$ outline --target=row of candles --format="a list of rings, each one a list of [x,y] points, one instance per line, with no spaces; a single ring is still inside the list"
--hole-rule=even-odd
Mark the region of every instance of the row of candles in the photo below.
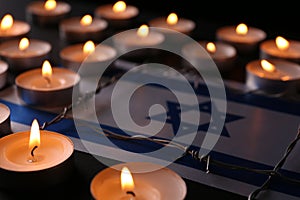
[[[61,38],[75,44],[70,44],[59,52],[63,67],[52,67],[48,57],[52,47],[48,42],[27,38],[31,26],[26,22],[15,20],[8,14],[2,18],[0,26],[0,55],[3,59],[0,63],[0,89],[6,85],[6,75],[9,68],[17,74],[15,81],[20,97],[28,104],[43,106],[62,106],[71,102],[72,92],[78,88],[82,76],[92,75],[90,74],[78,74],[77,70],[83,61],[99,64],[116,59],[117,51],[127,51],[133,48],[147,46],[159,47],[172,32],[165,32],[153,31],[145,24],[139,27],[137,31],[126,31],[115,36],[113,40],[116,45],[113,47],[99,44],[96,49],[94,41],[100,41],[103,33],[108,26],[125,27],[140,13],[137,7],[126,5],[122,0],[113,5],[107,5],[101,6],[95,10],[95,18],[88,14],[82,17],[66,18],[67,14],[71,8],[67,3],[50,0],[44,2],[35,1],[28,5],[27,12],[29,18],[41,25],[57,23]],[[265,31],[243,24],[236,26],[222,27],[217,32],[217,42],[209,41],[198,41],[215,62],[220,71],[225,71],[234,67],[234,61],[239,54],[247,55],[252,53],[259,47],[261,59],[247,64],[247,86],[255,88],[259,88],[268,92],[281,92],[300,83],[300,43],[296,41],[290,41],[279,35],[275,40],[266,40]],[[44,130],[39,130],[38,120],[33,120],[31,130],[17,133],[10,134],[10,111],[7,106],[0,104],[0,129],[3,130],[0,140],[0,181],[9,176],[17,178],[20,184],[26,183],[29,177],[39,176],[47,180],[47,170],[54,170],[54,174],[61,174],[66,171],[65,165],[72,157],[74,150],[74,145],[70,139],[62,134]],[[169,199],[183,199],[186,192],[185,184],[179,176],[168,171],[156,171],[147,175],[135,174],[136,182],[136,188],[133,183],[133,179],[127,167],[136,167],[142,163],[126,164],[119,165],[119,170],[115,171],[111,168],[102,171],[94,178],[91,184],[91,191],[95,199],[109,195],[114,195],[121,199],[151,199],[162,199],[163,195]],[[159,18],[149,21],[150,26],[173,30],[189,35],[195,27],[195,23],[191,20],[178,17],[174,12],[167,17]],[[192,44],[187,44],[182,47],[182,53],[187,56],[192,64],[201,64],[207,57]],[[163,184],[158,189],[153,183],[160,179]],[[170,184],[175,184],[178,190],[168,190]],[[1,185],[6,187],[10,185],[1,181]],[[59,102],[54,100],[59,98]]]

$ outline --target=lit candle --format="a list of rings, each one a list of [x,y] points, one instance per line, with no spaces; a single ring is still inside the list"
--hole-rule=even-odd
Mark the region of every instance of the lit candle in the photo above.
[[[19,39],[19,38],[27,36],[31,29],[30,25],[28,23],[18,20],[14,20],[13,16],[10,14],[5,14],[1,20],[0,25],[0,42],[1,42],[12,39]]]
[[[104,32],[107,28],[108,24],[106,20],[97,18],[93,19],[91,15],[87,14],[82,17],[74,17],[62,20],[60,23],[59,27],[59,31],[60,37],[68,42],[72,43],[83,42],[89,40],[97,41],[99,42],[104,38],[105,34],[105,32]]]
[[[40,130],[39,127],[38,121],[34,118],[30,130],[26,131],[18,132],[0,138],[0,183],[1,187],[17,189],[32,189],[33,186],[38,188],[56,184],[64,181],[72,174],[70,170],[72,169],[72,157],[74,150],[73,142],[66,136],[59,133],[45,130]]]
[[[266,38],[266,33],[262,30],[258,28],[252,27],[248,27],[245,23],[241,23],[236,26],[227,26],[219,28],[216,32],[216,39],[230,44],[234,46],[239,54],[254,54],[258,52],[258,48],[260,43]]]
[[[10,115],[11,111],[10,113],[10,108],[8,107],[4,104],[0,103],[0,138],[11,133],[11,126]]]
[[[294,62],[300,64],[300,41],[292,40],[288,40],[281,36],[277,36],[274,40],[268,40],[261,43],[260,48],[260,59],[276,58],[283,59]]]
[[[193,43],[184,45],[182,49],[182,53],[187,57],[189,62],[194,65],[200,67],[205,66],[205,64],[209,59],[214,61],[214,62],[221,72],[226,71],[227,71],[233,68],[236,60],[237,54],[235,47],[229,44],[221,42],[220,42],[199,41],[198,44]],[[201,47],[198,46],[201,45]]]
[[[91,192],[93,197],[98,200],[103,199],[103,200],[110,199],[125,199],[132,200],[136,199],[143,200],[169,199],[176,200],[184,200],[186,193],[186,186],[183,180],[173,171],[169,169],[160,167],[157,166],[151,163],[144,163],[125,163],[119,164],[101,171],[94,177],[91,183]]]
[[[56,25],[69,14],[71,10],[71,6],[67,3],[66,2],[51,0],[47,0],[45,1],[33,1],[28,4],[26,8],[26,18],[30,21],[36,24],[43,26]]]
[[[246,66],[247,75],[246,76],[246,84],[250,89],[259,90],[265,93],[276,94],[284,94],[290,92],[292,92],[299,87],[300,79],[300,65],[289,61],[278,59],[259,59],[261,60],[256,60],[249,62]]]
[[[24,71],[35,68],[40,67],[44,60],[48,58],[52,48],[50,43],[37,39],[29,39],[25,37],[21,39],[10,40],[0,44],[0,56],[8,63],[10,68],[13,73],[18,74]]]
[[[110,4],[102,5],[96,8],[94,12],[95,17],[101,18],[106,20],[109,24],[109,27],[113,29],[117,29],[128,28],[133,24],[133,19],[137,17],[139,13],[139,9],[136,7],[132,5],[128,5],[123,1],[117,1],[116,3],[112,4]]]
[[[8,68],[9,68],[7,63],[4,61],[0,60],[0,90],[4,88],[6,86],[8,77]]]
[[[54,107],[55,106],[64,106],[72,102],[72,92],[78,90],[79,80],[80,82],[80,76],[76,73],[70,70],[63,68],[56,67],[52,68],[48,60],[45,60],[43,63],[42,68],[32,69],[24,72],[17,76],[15,80],[18,92],[18,95],[22,98],[25,103],[33,105],[46,106]]]
[[[82,67],[79,72],[81,76],[86,76],[93,75],[97,74],[97,70],[101,70],[101,66],[105,66],[111,62],[116,58],[117,52],[113,47],[103,44],[95,45],[93,41],[89,40],[88,42],[70,45],[64,48],[60,52],[60,57],[63,66],[73,71],[78,72],[81,65]],[[84,65],[81,64],[84,62]]]
[[[113,42],[115,47],[120,53],[122,55],[127,58],[143,58],[146,56],[153,56],[157,55],[158,51],[157,48],[164,42],[165,36],[161,33],[153,28],[150,29],[146,24],[142,24],[138,29],[133,29],[126,31],[124,31],[120,33],[113,36]],[[132,51],[136,49],[139,49],[136,51]]]
[[[191,34],[191,33],[195,28],[195,22],[189,19],[183,18],[179,18],[176,13],[171,13],[166,17],[160,17],[150,20],[149,23],[150,26],[162,28],[167,29],[164,31],[168,32],[168,29],[186,34]]]

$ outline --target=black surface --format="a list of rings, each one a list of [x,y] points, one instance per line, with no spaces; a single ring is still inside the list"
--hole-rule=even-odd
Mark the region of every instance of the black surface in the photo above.
[[[129,2],[140,7],[142,15],[137,19],[139,23],[147,21],[162,14],[166,15],[172,11],[178,12],[182,16],[193,19],[197,24],[196,30],[191,36],[196,40],[204,39],[209,40],[214,40],[215,36],[215,31],[218,27],[229,24],[231,25],[243,21],[250,25],[254,25],[265,30],[270,38],[278,34],[284,35],[293,39],[299,38],[299,28],[289,26],[290,22],[296,16],[286,15],[269,15],[262,17],[264,12],[262,8],[256,11],[257,15],[253,16],[253,11],[248,14],[240,11],[235,13],[233,8],[230,6],[226,16],[226,10],[215,10],[223,5],[212,1],[204,6],[198,6],[198,1],[166,1],[162,4],[159,0],[153,1],[143,1],[133,0]],[[89,184],[92,179],[98,172],[106,167],[93,156],[84,152],[75,151],[74,155],[75,167],[75,171],[70,180],[52,188],[45,188],[45,190],[35,191],[27,191],[23,192],[13,190],[11,191],[0,189],[0,200],[28,199],[84,199],[82,200],[92,199],[89,189]],[[187,200],[200,199],[246,200],[248,198],[229,192],[214,188],[185,179],[188,192],[186,198]],[[56,27],[41,27],[31,24],[32,28],[29,37],[49,41],[53,47],[51,54],[51,60],[54,65],[60,65],[59,52],[66,44],[59,39],[58,31]],[[9,0],[11,1],[0,0],[0,17],[7,13],[12,13],[15,19],[25,20],[25,8],[30,0]],[[72,6],[71,16],[75,16],[93,12],[96,6],[110,1],[98,1],[94,0],[82,1],[77,0],[73,1],[69,0]],[[242,82],[244,79],[244,69],[242,66],[250,60],[256,57],[241,58],[238,64],[240,67],[234,73],[230,72],[222,75],[226,78],[237,80]],[[208,11],[210,7],[217,14],[209,14]],[[241,4],[240,8],[245,8]],[[269,9],[268,14],[272,13]]]

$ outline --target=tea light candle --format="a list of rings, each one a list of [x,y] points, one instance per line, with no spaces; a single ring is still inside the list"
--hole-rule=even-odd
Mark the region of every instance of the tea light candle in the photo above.
[[[56,67],[52,68],[48,60],[45,60],[43,64],[42,69],[39,68],[26,71],[17,76],[15,80],[15,83],[17,87],[18,94],[24,102],[31,105],[48,106],[52,107],[57,106],[64,106],[72,102],[72,92],[78,90],[79,80],[80,82],[80,76],[76,73],[68,69]]]
[[[95,45],[93,41],[90,40],[84,43],[75,44],[68,46],[64,48],[60,51],[60,56],[62,63],[62,65],[71,70],[77,72],[82,76],[92,76],[96,74],[99,69],[101,69],[101,65],[105,66],[115,58],[117,54],[116,50],[112,47],[107,45],[101,44]],[[78,71],[81,66],[84,61],[84,66]]]
[[[0,26],[0,42],[1,42],[12,39],[18,39],[27,36],[31,29],[30,25],[28,23],[18,20],[14,20],[13,16],[11,14],[7,14],[1,19]]]
[[[92,16],[87,14],[80,18],[81,17],[74,17],[62,20],[59,26],[59,32],[60,36],[62,39],[72,43],[84,42],[88,40],[99,41],[100,43],[101,39],[103,39],[105,34],[104,30],[106,29],[108,25],[107,21],[97,18],[93,19]]]
[[[173,171],[167,168],[163,167],[158,168],[158,166],[154,164],[150,163],[136,162],[126,163],[119,164],[109,168],[107,168],[98,173],[93,179],[91,183],[91,190],[92,196],[96,199],[134,199],[149,200],[163,199],[184,200],[186,193],[186,187],[185,183],[180,176]]]
[[[246,66],[246,84],[250,89],[259,90],[265,93],[274,94],[282,94],[295,91],[292,91],[300,87],[300,65],[292,62],[279,59],[262,59],[260,60],[256,60],[249,62]]]
[[[4,104],[0,103],[0,137],[7,135],[11,133],[11,129],[10,112],[11,114],[9,107],[8,107]]]
[[[39,130],[39,126],[38,122],[35,118],[32,123],[30,131],[17,132],[0,138],[0,183],[1,187],[19,189],[19,188],[24,189],[34,189],[56,184],[63,181],[71,174],[68,170],[72,169],[72,157],[74,150],[74,144],[68,137],[56,132],[44,130]]]
[[[8,63],[10,68],[12,72],[17,74],[24,71],[34,68],[40,67],[45,59],[47,59],[52,48],[50,43],[41,40],[35,39],[29,39],[25,37],[20,40],[12,40],[4,42],[0,44],[0,56]]]
[[[94,12],[94,16],[100,18],[104,19],[109,22],[108,23],[110,28],[116,29],[129,28],[133,23],[133,19],[137,17],[139,13],[139,9],[136,7],[132,5],[128,5],[123,1],[118,1],[114,4],[110,4],[102,5],[96,8]]]
[[[50,0],[46,0],[48,1],[33,1],[28,4],[26,8],[26,16],[27,20],[34,23],[42,26],[51,25],[56,25],[69,14],[71,10],[71,6],[68,3],[60,1]]]
[[[189,58],[189,62],[197,66],[205,66],[205,61],[206,63],[208,59],[212,59],[221,72],[229,70],[233,68],[237,55],[236,48],[231,45],[226,43],[220,42],[199,41],[198,44],[202,46],[200,47],[194,43],[184,45],[182,49],[182,53],[188,58]]]
[[[177,14],[175,13],[170,13],[167,18],[163,17],[159,17],[151,20],[149,21],[149,25],[153,27],[157,27],[161,28],[166,29],[165,32],[168,33],[168,29],[170,29],[174,31],[181,32],[181,33],[189,35],[195,28],[195,22],[189,19],[183,18],[178,18]]]
[[[143,24],[137,29],[133,29],[114,35],[112,39],[115,47],[120,53],[122,55],[126,57],[132,58],[136,57],[139,58],[143,58],[146,56],[153,56],[157,54],[158,52],[156,48],[159,48],[159,45],[163,43],[165,38],[165,36],[161,33],[152,28],[150,30],[147,25]],[[137,51],[133,51],[131,50],[136,50],[134,49],[138,49]]]
[[[266,38],[266,34],[263,30],[253,27],[248,27],[246,24],[242,23],[236,26],[227,26],[219,28],[216,32],[216,39],[220,41],[228,43],[232,45],[236,48],[238,53],[243,55],[248,54],[254,54],[258,52],[258,48],[260,43]]]
[[[4,61],[0,60],[0,89],[2,89],[6,86],[8,77],[8,68],[9,68],[7,63]]]
[[[260,58],[263,59],[269,59],[276,58],[283,59],[294,62],[300,64],[300,41],[292,40],[288,40],[281,36],[277,36],[275,40],[268,40],[261,43],[260,48]]]

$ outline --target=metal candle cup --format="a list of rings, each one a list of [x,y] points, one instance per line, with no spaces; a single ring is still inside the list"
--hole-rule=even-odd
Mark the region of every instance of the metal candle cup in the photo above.
[[[263,59],[282,59],[300,64],[300,41],[292,40],[289,41],[289,46],[287,50],[279,49],[276,45],[276,44],[275,40],[269,40],[262,42],[260,46],[260,58]]]
[[[72,141],[68,137],[58,133],[44,130],[40,131],[41,144],[34,152],[35,162],[29,162],[30,155],[30,151],[28,144],[30,133],[29,131],[17,132],[0,138],[0,187],[7,189],[32,191],[41,188],[45,188],[57,185],[70,178],[73,172],[73,158],[74,146]]]
[[[276,69],[270,72],[265,70],[261,67],[261,60],[256,60],[249,62],[246,66],[246,84],[250,89],[254,90],[258,90],[264,93],[278,95],[283,94],[287,94],[296,92],[295,90],[299,89],[300,83],[300,66],[295,63],[283,60],[277,59],[268,59],[268,61],[274,65]]]
[[[88,40],[92,40],[98,42],[99,42],[104,38],[105,34],[105,29],[107,29],[108,24],[105,20],[96,18],[92,20],[91,24],[87,25],[83,25],[80,23],[81,19],[80,17],[74,17],[66,19],[65,19],[60,22],[59,27],[59,33],[61,38],[66,41],[70,43],[73,43],[84,42]]]
[[[266,34],[263,30],[253,27],[246,27],[248,28],[246,33],[244,34],[239,34],[235,31],[237,27],[233,26],[227,26],[219,28],[216,32],[216,40],[228,43],[232,45],[236,48],[238,53],[242,55],[249,55],[256,54],[257,51],[258,53],[259,44],[266,38]]]
[[[22,73],[16,77],[15,82],[17,89],[19,97],[26,103],[30,105],[43,106],[49,107],[64,106],[69,105],[72,101],[72,93],[77,91],[78,93],[79,87],[80,77],[77,73],[70,70],[69,69],[54,67],[52,76],[50,86],[48,86],[48,82],[42,75],[42,69],[33,69]]]
[[[11,129],[10,112],[11,114],[9,107],[8,107],[4,104],[0,103],[0,138],[11,133]]]
[[[132,162],[128,163],[123,163],[112,166],[103,170],[96,175],[93,179],[90,187],[91,193],[94,199],[111,199],[112,197],[116,197],[113,199],[128,199],[132,196],[137,199],[150,200],[166,199],[179,200],[184,200],[186,193],[186,186],[184,181],[178,174],[171,170],[167,168],[150,163],[138,162]],[[134,184],[134,187],[129,190],[122,190],[121,186],[122,182],[120,177],[122,172],[121,172],[124,167],[126,167],[132,172],[132,176]]]
[[[8,77],[8,68],[9,68],[7,63],[4,61],[0,60],[0,90],[6,86]]]
[[[60,56],[62,63],[63,66],[75,72],[77,72],[82,76],[94,76],[101,68],[105,69],[106,66],[113,61],[117,54],[116,50],[114,48],[107,45],[102,44],[96,45],[95,49],[92,53],[88,54],[83,51],[84,44],[73,44],[75,45],[71,45],[64,48],[60,51]]]
[[[20,51],[19,46],[20,40],[12,40],[4,42],[0,45],[0,55],[4,61],[5,60],[8,63],[9,67],[13,73],[18,74],[22,72],[26,71],[30,69],[36,68],[41,66],[44,60],[48,58],[50,53],[52,49],[51,44],[45,41],[40,40],[36,39],[30,39],[29,42],[30,42],[28,48]]]
[[[139,9],[135,6],[129,5],[124,4],[125,8],[124,10],[120,11],[117,12],[113,10],[113,6],[117,4],[105,4],[107,5],[102,5],[96,8],[94,12],[94,16],[98,18],[102,18],[108,22],[109,29],[110,28],[114,30],[120,30],[126,28],[130,28],[133,24],[133,19],[137,17],[139,13]]]
[[[42,26],[46,26],[50,25],[51,26],[55,26],[70,13],[71,9],[71,7],[68,3],[60,1],[56,2],[56,7],[50,10],[46,10],[44,6],[45,5],[45,1],[33,1],[28,4],[26,8],[26,16],[27,20],[35,24]]]
[[[196,66],[202,67],[206,63],[208,59],[212,59],[215,63],[218,68],[221,72],[227,71],[233,68],[236,60],[237,54],[236,49],[232,46],[226,43],[221,42],[217,42],[199,41],[199,45],[201,45],[201,47],[193,43],[194,44],[188,44],[184,45],[182,49],[182,53],[189,59],[188,61],[192,64]],[[214,47],[214,52],[207,50],[207,46],[210,42]],[[202,46],[203,50],[201,48]]]

